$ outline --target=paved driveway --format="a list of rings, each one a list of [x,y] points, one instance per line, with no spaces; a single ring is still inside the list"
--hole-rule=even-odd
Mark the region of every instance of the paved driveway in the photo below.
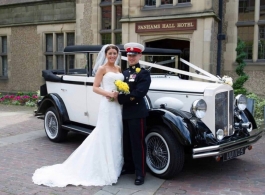
[[[62,162],[75,150],[86,137],[80,134],[70,133],[68,137],[68,141],[60,144],[54,143],[48,140],[43,129],[43,121],[33,117],[33,108],[16,106],[0,105],[0,195],[10,194],[45,195],[72,195],[81,194],[86,195],[90,194],[103,195],[116,194],[121,195],[132,194],[136,195],[147,194],[175,195],[176,194],[205,194],[265,194],[265,136],[255,145],[251,151],[246,151],[245,155],[224,163],[216,163],[212,158],[192,160],[188,159],[182,172],[172,180],[162,180],[148,174],[144,185],[140,186],[133,185],[133,176],[122,176],[115,186],[95,187],[69,186],[65,188],[52,188],[36,185],[31,182],[31,177],[34,170],[42,166],[54,164]]]

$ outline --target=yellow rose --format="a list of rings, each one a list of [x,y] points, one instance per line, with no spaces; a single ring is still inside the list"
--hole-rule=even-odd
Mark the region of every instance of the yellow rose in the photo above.
[[[135,72],[136,70],[136,73],[139,73],[141,70],[141,68],[136,68]]]

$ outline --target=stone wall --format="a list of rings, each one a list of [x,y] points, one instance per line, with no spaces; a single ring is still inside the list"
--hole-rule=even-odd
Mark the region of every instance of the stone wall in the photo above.
[[[93,14],[92,9],[92,1],[82,0],[82,1],[84,5],[83,19],[81,19],[81,24],[80,29],[81,27],[81,32],[83,39],[82,44],[93,44],[93,36],[94,38],[92,27],[91,25],[93,21],[92,18]],[[97,14],[96,12],[95,14]]]
[[[41,70],[42,70],[38,62],[38,49],[40,46],[40,39],[37,34],[37,30],[36,26],[29,26],[25,27],[11,27],[12,34],[10,38],[10,47],[12,49],[8,57],[9,61],[8,68],[9,75],[8,80],[0,82],[0,92],[7,92],[30,91],[35,91],[39,89],[40,83],[42,83]]]
[[[98,20],[97,22],[98,14],[98,1],[93,1],[81,0],[77,0],[76,3],[76,44],[100,44],[98,43],[97,42],[97,38],[98,30],[97,26]]]
[[[246,83],[245,81],[244,87],[247,89],[248,92],[254,93],[261,97],[265,98],[265,87],[264,89],[265,83],[265,79],[264,81],[265,75],[265,71],[253,70],[244,70],[244,71],[249,77],[249,78]],[[232,77],[234,81],[238,78],[238,76],[235,71],[226,71],[225,74],[230,76]]]
[[[0,26],[23,25],[35,24],[48,23],[56,23],[64,21],[75,21],[76,12],[75,5],[76,5],[74,0],[66,0],[64,1],[44,1],[36,3],[23,4],[4,6],[0,6]]]
[[[36,2],[49,1],[47,0],[1,0],[0,2],[0,6],[5,5],[19,4],[28,3]]]
[[[44,55],[45,47],[45,37],[44,33],[49,32],[49,33],[74,32],[75,30],[72,23],[75,23],[76,17],[76,0],[66,0],[62,1],[58,0],[26,0],[20,1],[13,0],[6,2],[3,6],[3,0],[0,6],[0,35],[7,36],[8,48],[8,79],[0,79],[0,92],[7,92],[30,91],[35,91],[39,89],[39,87],[44,81],[42,77],[42,70],[45,69],[45,59]]]
[[[213,19],[212,30],[211,35],[212,33],[211,39],[210,60],[210,73],[213,73],[211,74],[216,75],[217,65],[217,54],[218,42],[217,38],[218,32],[218,21],[214,20]]]

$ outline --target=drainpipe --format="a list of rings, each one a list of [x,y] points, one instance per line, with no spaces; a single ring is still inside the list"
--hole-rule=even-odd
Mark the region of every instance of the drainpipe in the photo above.
[[[220,73],[221,75],[221,62],[222,46],[222,40],[225,40],[225,34],[222,34],[222,30],[223,24],[222,26],[223,20],[223,0],[219,0],[219,18],[220,20],[218,24],[218,33],[217,37],[218,41],[217,54],[217,66],[216,75],[221,76]]]

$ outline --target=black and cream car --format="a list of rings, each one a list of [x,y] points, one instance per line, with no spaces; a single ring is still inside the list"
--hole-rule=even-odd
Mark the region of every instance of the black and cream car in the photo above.
[[[233,88],[215,76],[180,58],[181,50],[146,48],[143,53],[143,59],[140,63],[151,72],[152,81],[148,94],[145,98],[149,113],[147,120],[146,144],[147,150],[146,162],[151,172],[161,178],[171,178],[183,169],[185,155],[189,155],[194,159],[198,158],[213,157],[218,161],[226,161],[245,154],[246,149],[251,150],[253,144],[262,137],[262,132],[258,130],[255,120],[246,107],[247,99],[243,94],[234,97]],[[102,45],[81,45],[79,46],[67,46],[64,51],[65,70],[43,70],[43,76],[46,83],[39,88],[43,97],[38,103],[38,108],[34,114],[39,118],[44,119],[44,128],[48,138],[55,142],[60,142],[65,139],[69,131],[75,131],[90,134],[96,125],[100,96],[92,91],[92,87],[94,79],[92,75],[93,64]],[[121,66],[123,70],[127,67],[126,54],[123,45],[119,45],[121,53]],[[195,69],[197,74],[190,71],[182,71],[188,67]]]

